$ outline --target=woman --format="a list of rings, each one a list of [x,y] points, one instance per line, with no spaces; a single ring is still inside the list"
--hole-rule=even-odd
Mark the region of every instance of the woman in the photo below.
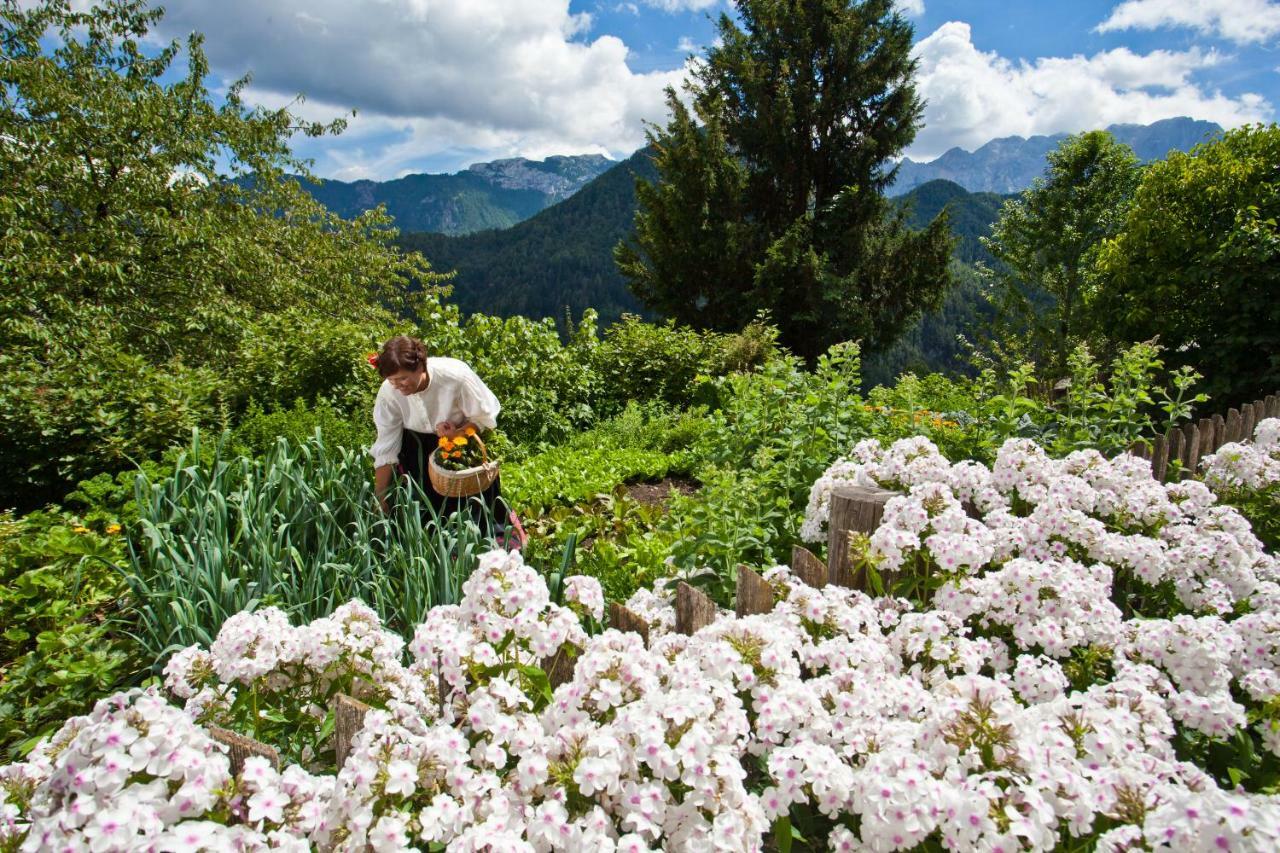
[[[484,511],[470,499],[448,498],[435,491],[428,474],[428,460],[442,436],[453,438],[471,427],[479,430],[494,429],[501,406],[495,396],[467,364],[454,358],[428,357],[423,342],[408,336],[390,338],[373,361],[383,379],[372,413],[378,436],[370,450],[375,468],[375,491],[383,511],[391,510],[386,495],[396,473],[412,478],[421,488],[439,517],[444,518],[457,511],[465,501],[470,501],[485,532],[489,533]],[[499,496],[499,483],[497,479],[480,496],[498,521],[496,535],[505,527],[508,511]]]

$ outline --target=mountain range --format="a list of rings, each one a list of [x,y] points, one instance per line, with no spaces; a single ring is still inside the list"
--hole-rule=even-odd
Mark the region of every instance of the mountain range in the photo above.
[[[994,139],[972,152],[955,147],[932,161],[922,163],[906,158],[901,161],[896,179],[889,191],[889,195],[899,195],[931,180],[949,180],[972,192],[1014,193],[1026,189],[1044,172],[1046,155],[1055,149],[1069,134],[1057,134],[1049,136],[1040,135],[1027,138],[1016,136]],[[1114,124],[1106,128],[1118,141],[1131,147],[1143,163],[1165,158],[1171,150],[1185,151],[1223,131],[1216,123],[1179,117],[1158,121],[1148,125]]]
[[[487,229],[508,228],[571,196],[617,163],[600,155],[552,156],[541,161],[513,158],[475,164],[455,174],[414,174],[388,181],[361,180],[353,182],[322,180],[318,184],[304,183],[303,187],[330,210],[347,219],[383,203],[402,231],[421,231],[459,235]]]

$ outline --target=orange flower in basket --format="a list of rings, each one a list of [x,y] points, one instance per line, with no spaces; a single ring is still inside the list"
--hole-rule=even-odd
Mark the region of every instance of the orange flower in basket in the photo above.
[[[477,433],[474,427],[468,426],[464,432],[467,437],[475,437]]]

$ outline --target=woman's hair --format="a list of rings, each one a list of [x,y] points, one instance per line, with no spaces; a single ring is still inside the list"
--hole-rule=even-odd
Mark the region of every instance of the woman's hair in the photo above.
[[[426,364],[427,352],[425,345],[417,339],[406,335],[401,335],[392,338],[385,343],[377,357],[376,365],[379,373],[384,378],[403,371],[415,372],[424,368]]]

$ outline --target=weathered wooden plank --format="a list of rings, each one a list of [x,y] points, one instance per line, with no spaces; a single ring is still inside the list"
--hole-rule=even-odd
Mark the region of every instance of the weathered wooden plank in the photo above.
[[[553,689],[558,686],[572,680],[575,666],[576,655],[563,645],[556,653],[542,660],[541,665],[548,678],[550,685]]]
[[[278,770],[280,766],[279,754],[275,748],[249,737],[215,726],[209,726],[208,731],[214,740],[228,747],[232,776],[239,776],[247,759],[255,756],[266,758],[273,768]]]
[[[690,636],[714,621],[717,611],[715,603],[703,593],[681,580],[677,585],[676,598],[676,631]]]
[[[1198,426],[1194,423],[1187,423],[1183,429],[1185,437],[1184,448],[1182,460],[1184,465],[1184,477],[1192,477],[1196,473],[1199,462],[1201,439]]]
[[[1212,418],[1205,418],[1200,420],[1198,427],[1200,432],[1200,439],[1199,458],[1202,459],[1214,452],[1215,446],[1215,425]]]
[[[1166,477],[1169,471],[1176,470],[1177,466],[1173,463],[1181,463],[1184,438],[1184,434],[1180,429],[1172,428],[1166,434],[1165,439],[1168,450],[1168,458],[1169,462]]]
[[[1213,416],[1214,432],[1213,452],[1215,452],[1227,441],[1226,436],[1226,425],[1224,417],[1218,413]]]
[[[827,565],[810,551],[802,546],[797,545],[792,548],[791,569],[793,574],[801,581],[807,585],[816,589],[824,586],[828,583],[827,574]]]
[[[1150,459],[1150,448],[1149,443],[1143,440],[1137,440],[1129,448],[1129,454],[1145,459]]]
[[[351,750],[355,737],[363,727],[366,713],[370,710],[370,706],[345,694],[340,693],[335,696],[333,705],[334,719],[334,740],[337,769],[341,770]]]
[[[1158,482],[1164,482],[1168,463],[1168,442],[1166,436],[1158,435],[1152,441],[1152,476]]]
[[[1280,395],[1273,394],[1268,396],[1265,400],[1265,410],[1267,418],[1280,418]]]
[[[748,615],[770,613],[774,608],[774,595],[771,586],[755,571],[744,565],[739,565],[737,572],[736,605],[736,614],[740,617]]]
[[[882,519],[885,505],[890,498],[895,497],[898,493],[874,487],[850,486],[835,489],[832,494],[829,524],[828,568],[827,577],[831,584],[852,588],[861,588],[866,584],[864,579],[856,578],[851,563],[849,549],[849,533],[872,534]]]
[[[1230,408],[1226,420],[1226,432],[1225,443],[1238,442],[1242,440],[1243,430],[1243,419],[1240,411],[1234,408]]]
[[[1254,429],[1258,420],[1253,404],[1246,404],[1241,407],[1241,441],[1250,441],[1253,437]]]
[[[640,634],[646,646],[648,645],[650,628],[648,623],[642,618],[626,607],[615,602],[609,602],[609,615],[611,627],[624,632],[628,631]]]

